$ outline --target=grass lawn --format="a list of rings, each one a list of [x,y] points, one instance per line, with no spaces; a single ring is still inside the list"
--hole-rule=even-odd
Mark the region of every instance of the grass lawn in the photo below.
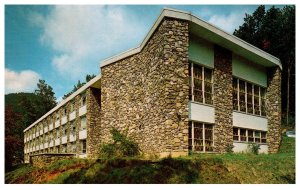
[[[295,138],[284,137],[280,151],[276,154],[262,154],[258,155],[250,154],[194,154],[190,156],[175,158],[167,158],[155,161],[143,160],[131,158],[118,159],[96,160],[80,159],[64,160],[53,164],[43,168],[38,168],[25,164],[17,166],[14,170],[5,174],[5,182],[8,183],[118,183],[180,183],[223,184],[232,183],[237,184],[242,183],[246,184],[261,183],[267,184],[274,183],[295,183]]]

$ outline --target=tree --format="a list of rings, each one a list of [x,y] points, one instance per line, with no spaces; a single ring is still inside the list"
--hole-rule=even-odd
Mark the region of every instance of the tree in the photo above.
[[[87,74],[86,77],[86,82],[82,82],[82,84],[80,80],[79,79],[77,85],[74,85],[73,89],[72,91],[68,93],[63,96],[63,99],[65,99],[73,93],[83,86],[88,82],[94,78],[95,77],[97,76],[95,75],[91,75]]]
[[[235,30],[233,34],[238,37],[279,58],[281,61],[283,67],[282,74],[282,109],[286,119],[287,124],[289,124],[290,113],[294,115],[295,111],[295,6],[286,6],[282,9],[276,8],[273,5],[269,10],[265,11],[265,7],[263,5],[258,7],[252,15],[246,14],[243,25],[239,27],[239,29]]]
[[[37,85],[37,90],[36,88],[35,93],[38,97],[39,95],[41,105],[43,105],[44,106],[39,106],[38,109],[39,113],[43,113],[43,114],[47,112],[52,109],[52,108],[56,106],[56,97],[54,96],[55,94],[51,86],[45,83],[45,80],[39,80],[38,84]]]
[[[13,111],[11,107],[6,105],[5,110],[5,168],[6,170],[10,170],[13,165],[13,164],[20,163],[23,158],[23,145],[24,147],[23,141],[22,128],[20,124],[21,119],[21,115]]]

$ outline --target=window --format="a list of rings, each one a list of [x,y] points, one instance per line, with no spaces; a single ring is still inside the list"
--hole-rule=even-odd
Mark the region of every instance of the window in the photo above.
[[[82,140],[81,143],[81,153],[85,154],[86,152],[86,140]]]
[[[239,141],[239,132],[238,128],[233,128],[233,140],[238,141]]]
[[[213,77],[212,70],[193,63],[189,63],[190,87],[190,100],[193,101],[208,104],[213,104]]]
[[[58,128],[56,131],[56,138],[60,138],[60,132]]]
[[[234,127],[233,130],[233,139],[234,141],[245,142],[254,143],[252,142],[259,143],[267,143],[266,139],[267,137],[267,132],[265,131],[254,130],[241,128]]]
[[[85,130],[86,128],[86,117],[84,116],[85,117],[81,117],[81,124],[80,128],[81,130]]]
[[[56,153],[60,153],[60,147],[58,146],[56,146]]]
[[[193,151],[206,152],[211,152],[213,151],[214,143],[213,125],[209,124],[200,123],[194,122],[190,122],[189,127],[189,149]]]
[[[60,153],[66,153],[67,151],[67,145],[62,145],[62,152]]]
[[[49,137],[49,141],[52,141],[53,139],[53,134],[54,133],[50,132]]]
[[[66,116],[67,112],[67,110],[65,106],[62,110],[62,116]]]
[[[59,114],[60,113],[56,113],[56,121],[58,121],[60,119]]]
[[[74,120],[73,122],[71,122],[70,130],[70,134],[75,135],[76,133],[76,124]]]
[[[252,114],[263,116],[267,115],[266,114],[265,109],[265,93],[266,89],[257,85],[241,80],[242,79],[233,78],[233,93],[232,91],[233,97],[233,109],[239,111],[247,113]]]
[[[63,125],[63,136],[66,136],[67,134],[67,125]]]
[[[82,94],[81,95],[81,107],[85,105],[86,105],[86,94],[84,93]]]
[[[75,153],[77,152],[77,148],[76,143],[75,141],[73,144],[72,142],[72,152]]]
[[[261,132],[261,143],[266,143],[266,132]]]

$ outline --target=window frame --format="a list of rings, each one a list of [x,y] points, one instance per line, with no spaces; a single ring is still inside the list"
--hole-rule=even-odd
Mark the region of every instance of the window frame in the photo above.
[[[212,68],[209,68],[197,63],[193,62],[194,61],[189,61],[189,70],[190,88],[190,94],[189,99],[190,101],[208,105],[214,105],[214,73]],[[200,91],[202,94],[202,101],[195,100],[195,77],[195,68],[197,67],[201,68],[201,79],[196,79],[201,81],[201,90],[197,90]],[[210,81],[206,81],[205,73],[206,70],[210,71],[211,75],[211,79]],[[207,91],[205,85],[206,83],[210,83],[211,87],[211,91]],[[206,94],[210,94],[211,95],[210,102],[206,101]]]
[[[264,117],[266,117],[266,110],[265,112],[266,104],[266,87],[260,86],[262,85],[255,84],[246,80],[239,78],[234,76],[232,82],[232,93],[233,99],[232,97],[233,105],[233,111],[236,111],[248,114]],[[241,97],[240,92],[241,94],[240,83],[241,81],[244,82],[244,92],[243,92],[245,96],[244,99],[245,107],[245,111],[241,110]],[[252,109],[252,113],[248,111],[248,98],[249,94],[251,95],[251,101]],[[234,87],[235,79],[237,82],[237,91],[236,89],[237,106],[234,104],[235,99],[234,94],[235,96],[235,91]],[[258,102],[259,114],[256,113],[256,109],[257,105],[255,102],[257,96],[258,100]],[[251,85],[252,89],[251,94],[249,92],[248,94],[248,89],[247,89],[249,84]],[[258,87],[258,97],[257,94],[255,92],[255,88]],[[264,91],[264,97],[261,96],[261,91]],[[261,104],[262,100],[264,100],[264,105]],[[262,112],[262,107],[264,108],[264,112]],[[238,109],[234,109],[237,107]]]
[[[215,146],[214,128],[214,124],[198,122],[190,121],[189,128],[190,131],[188,132],[192,135],[188,137],[188,140],[191,141],[191,144],[189,144],[189,150],[191,150],[193,152],[202,152],[200,153],[214,152],[213,150]],[[199,140],[197,139],[195,139],[195,123],[198,123],[196,124],[201,125],[202,131],[202,139],[200,138],[201,142],[202,140],[203,150],[201,151],[195,150],[195,140]],[[212,146],[209,147],[212,148],[212,151],[207,151],[206,148],[207,148],[206,141],[209,140],[205,138],[206,136],[206,127],[211,127],[212,133]]]
[[[235,127],[234,125],[233,129],[238,129],[238,137],[239,135],[238,139],[240,140],[235,140],[233,136],[233,142],[242,143],[252,143],[261,144],[265,144],[269,143],[267,141],[267,133],[269,132],[265,131],[252,129],[247,128]],[[244,137],[246,137],[246,141],[241,140],[241,135],[240,131],[241,129],[247,131],[245,132],[246,136]],[[265,137],[263,139],[262,137],[262,133],[265,133]],[[258,133],[259,133],[259,137],[257,138],[255,134]],[[252,142],[251,140],[250,142],[249,138],[253,138]],[[250,135],[250,130],[252,133],[251,137]],[[255,141],[258,139],[259,139],[259,142]],[[234,133],[233,131],[233,135],[234,137]],[[265,140],[265,142],[262,141]]]

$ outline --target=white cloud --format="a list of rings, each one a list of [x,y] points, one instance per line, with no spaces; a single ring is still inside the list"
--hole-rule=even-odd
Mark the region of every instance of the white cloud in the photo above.
[[[33,92],[37,84],[39,79],[41,78],[39,74],[33,71],[29,70],[25,70],[20,72],[16,72],[8,69],[5,69],[5,93],[25,92]]]
[[[116,48],[120,48],[120,45],[129,43],[138,39],[144,34],[140,32],[139,22],[123,7],[115,6],[64,6],[61,5],[52,7],[48,15],[44,16],[38,13],[33,13],[30,18],[30,22],[41,28],[43,32],[40,39],[43,44],[52,48],[57,53],[52,59],[52,66],[56,69],[63,75],[69,77],[78,78],[84,73],[95,70],[95,66],[99,65],[100,58],[104,58],[109,54],[115,53]]]
[[[212,15],[208,21],[210,23],[229,33],[233,33],[235,29],[239,26],[244,22],[243,19],[245,15],[246,10],[243,10],[239,11],[232,12],[228,15]]]

